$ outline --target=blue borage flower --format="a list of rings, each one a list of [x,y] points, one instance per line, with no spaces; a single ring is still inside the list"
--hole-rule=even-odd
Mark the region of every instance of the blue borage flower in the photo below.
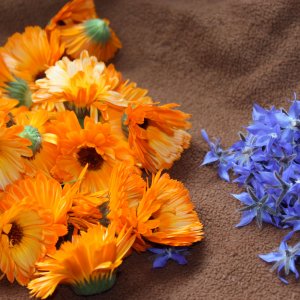
[[[263,223],[268,223],[280,228],[290,228],[295,231],[300,229],[300,101],[295,97],[288,110],[275,108],[265,109],[256,104],[253,106],[252,123],[246,127],[246,134],[240,133],[240,139],[227,149],[222,148],[219,138],[213,144],[204,129],[201,135],[211,148],[204,158],[202,165],[213,163],[217,165],[219,176],[226,181],[230,181],[231,173],[234,181],[246,190],[242,194],[232,195],[243,204],[242,210],[242,217],[237,227],[245,226],[255,220],[260,229]],[[286,242],[291,237],[287,236],[280,245],[278,252],[260,257],[268,261],[277,261],[276,267],[280,274],[284,267],[286,276],[290,269],[298,278],[298,273],[294,264],[299,255],[298,249],[291,257],[289,253],[296,248],[289,248]],[[289,267],[287,270],[286,263]]]
[[[234,176],[234,182],[245,188],[245,192],[239,195],[232,195],[246,206],[240,210],[243,212],[242,221],[237,225],[239,227],[247,225],[255,218],[259,227],[261,227],[263,222],[269,223],[279,227],[291,227],[300,226],[300,222],[297,215],[300,210],[297,203],[300,197],[300,101],[294,100],[289,110],[279,109],[272,107],[268,110],[265,109],[256,104],[253,109],[253,122],[246,128],[247,134],[240,133],[240,140],[227,149],[222,149],[219,138],[214,144],[209,138],[206,132],[202,129],[202,136],[209,145],[210,150],[206,155],[202,164],[203,165],[214,163],[218,165],[220,178],[230,181],[230,171]]]
[[[228,170],[232,168],[232,162],[233,156],[229,151],[225,151],[220,147],[221,140],[216,138],[215,143],[211,142],[205,130],[201,131],[203,137],[208,144],[209,144],[210,150],[206,155],[202,164],[203,165],[209,164],[214,162],[218,162],[218,173],[221,178],[227,181],[230,181],[229,177]]]
[[[163,268],[167,264],[168,260],[172,260],[177,262],[178,264],[183,265],[187,264],[187,261],[184,255],[188,254],[187,253],[187,249],[189,248],[183,247],[167,247],[165,248],[149,248],[148,250],[153,253],[156,254],[155,259],[153,263],[153,268]]]
[[[288,246],[287,242],[292,236],[294,233],[293,231],[286,235],[280,244],[279,248],[274,252],[267,254],[263,254],[258,256],[266,262],[271,263],[271,262],[275,263],[271,269],[273,271],[277,270],[278,275],[281,281],[287,284],[289,282],[282,275],[288,276],[291,272],[295,274],[296,279],[300,278],[299,277],[299,273],[296,267],[296,261],[300,255],[300,242],[299,242],[293,246]]]

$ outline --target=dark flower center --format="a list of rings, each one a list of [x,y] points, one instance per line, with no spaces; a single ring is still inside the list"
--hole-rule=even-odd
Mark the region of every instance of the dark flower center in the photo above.
[[[95,148],[89,147],[84,147],[80,149],[77,154],[78,160],[82,167],[84,167],[88,162],[88,170],[98,170],[100,169],[102,165],[104,160],[103,160],[102,156],[98,154]]]
[[[23,231],[21,227],[21,226],[14,222],[13,221],[12,226],[8,234],[8,237],[11,245],[14,246],[20,244],[23,237]]]
[[[14,117],[9,111],[8,116],[9,120],[6,124],[7,129],[8,128],[13,126],[17,124],[16,123],[14,119]]]
[[[58,20],[56,24],[59,26],[65,26],[66,24],[63,20],[59,20],[59,22]]]
[[[41,71],[35,76],[35,80],[38,80],[46,77],[45,71]]]
[[[149,120],[146,118],[145,118],[143,123],[138,125],[140,126],[139,127],[143,128],[145,130],[148,128],[149,124]]]

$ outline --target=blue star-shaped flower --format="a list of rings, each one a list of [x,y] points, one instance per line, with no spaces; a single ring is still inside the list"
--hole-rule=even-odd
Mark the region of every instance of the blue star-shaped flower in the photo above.
[[[299,274],[295,264],[296,260],[300,255],[300,242],[293,246],[288,246],[287,241],[290,239],[294,232],[291,232],[284,238],[279,247],[277,251],[266,254],[258,255],[261,259],[269,263],[272,262],[276,262],[271,269],[273,271],[277,269],[278,277],[279,275],[280,280],[287,284],[289,282],[281,275],[283,270],[285,276],[289,275],[290,271],[295,274],[296,279],[299,279]]]
[[[201,131],[202,136],[204,139],[208,144],[210,148],[210,151],[205,155],[204,160],[202,164],[203,165],[209,164],[214,162],[218,162],[218,173],[221,178],[227,181],[231,181],[230,180],[228,172],[230,168],[231,169],[232,165],[232,161],[233,157],[228,151],[224,151],[221,147],[219,138],[215,142],[215,143],[211,142],[205,130]]]
[[[240,222],[235,227],[241,227],[247,225],[252,222],[253,219],[256,218],[256,221],[259,228],[262,228],[262,222],[274,224],[273,219],[272,221],[271,215],[276,217],[277,213],[273,208],[274,204],[270,198],[268,194],[264,194],[258,187],[255,192],[252,187],[248,187],[246,192],[236,195],[235,193],[233,196],[240,201],[246,205],[246,206],[239,210],[243,212]]]
[[[177,262],[178,264],[183,265],[187,264],[187,260],[184,256],[187,252],[187,248],[177,247],[170,247],[168,248],[149,248],[148,250],[151,252],[156,254],[156,257],[153,263],[153,268],[163,268],[167,264],[168,260],[172,260]]]

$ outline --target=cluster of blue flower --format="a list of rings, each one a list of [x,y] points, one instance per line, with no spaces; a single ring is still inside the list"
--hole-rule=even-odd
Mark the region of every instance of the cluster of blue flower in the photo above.
[[[296,266],[297,260],[300,260],[300,243],[290,247],[287,243],[295,231],[300,230],[300,101],[295,98],[288,111],[272,107],[268,110],[263,108],[258,105],[254,105],[252,118],[253,122],[246,128],[247,134],[240,133],[240,140],[227,149],[222,149],[219,138],[212,143],[206,132],[202,129],[202,136],[209,145],[210,150],[204,158],[203,165],[217,163],[219,176],[226,181],[230,181],[229,171],[233,173],[235,179],[233,181],[245,188],[245,192],[233,196],[244,204],[242,210],[242,217],[237,227],[248,225],[255,219],[258,227],[262,227],[263,222],[269,223],[279,228],[291,228],[292,232],[285,237],[276,252],[260,256],[265,262],[275,262],[273,270],[277,269],[279,277],[283,282],[287,283],[285,276],[293,272],[298,279],[299,275]]]

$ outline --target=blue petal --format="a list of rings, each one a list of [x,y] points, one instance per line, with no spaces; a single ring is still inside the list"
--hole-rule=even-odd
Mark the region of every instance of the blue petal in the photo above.
[[[288,282],[285,278],[280,275],[281,272],[284,267],[284,266],[283,262],[278,268],[278,269],[277,273],[279,278],[283,283],[288,284]]]
[[[283,240],[280,244],[279,249],[279,250],[284,251],[288,249],[288,245],[287,245],[286,241]]]
[[[260,254],[259,257],[266,262],[270,263],[271,262],[280,261],[278,260],[282,259],[282,254],[281,254],[277,252],[271,252],[273,253],[265,254]]]
[[[204,165],[215,162],[219,160],[219,158],[216,154],[211,151],[209,151],[205,156],[203,161],[201,165]]]
[[[283,239],[283,241],[284,243],[291,239],[292,236],[294,235],[295,231],[292,231],[288,233]]]
[[[253,204],[253,202],[250,197],[248,193],[244,192],[240,194],[232,194],[233,197],[245,204],[249,205]]]
[[[296,279],[298,279],[299,278],[299,274],[295,265],[295,260],[291,260],[290,265],[290,269],[295,275]]]
[[[201,134],[205,141],[209,144],[210,144],[210,141],[208,136],[205,130],[203,128],[201,131]]]
[[[242,217],[240,221],[235,227],[241,227],[249,224],[253,220],[255,216],[255,212],[253,211],[246,211],[245,213],[244,211]]]
[[[220,177],[221,178],[228,182],[230,182],[230,180],[228,172],[224,166],[220,165],[218,171],[218,173]]]
[[[156,254],[161,254],[165,253],[165,249],[155,248],[149,248],[148,251],[149,251]]]
[[[164,255],[162,256],[158,256],[153,263],[153,268],[163,268],[166,264],[169,258],[168,255]]]
[[[171,259],[172,259],[178,263],[178,264],[183,265],[187,264],[187,262],[186,258],[182,255],[174,253],[173,255],[172,253]]]
[[[271,224],[273,224],[273,221],[271,217],[267,212],[263,212],[262,214],[262,218],[263,222]]]

